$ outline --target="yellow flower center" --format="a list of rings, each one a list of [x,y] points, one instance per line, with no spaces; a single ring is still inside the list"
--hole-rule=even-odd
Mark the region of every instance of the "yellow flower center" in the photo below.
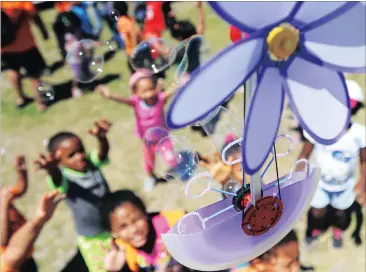
[[[288,59],[295,51],[298,45],[299,39],[299,31],[294,27],[288,23],[284,23],[276,27],[271,30],[267,37],[267,41],[269,54],[272,60],[277,61],[282,61]]]

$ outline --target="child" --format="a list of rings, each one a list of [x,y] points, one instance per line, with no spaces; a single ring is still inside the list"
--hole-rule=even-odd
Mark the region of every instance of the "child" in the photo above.
[[[100,264],[87,256],[91,253],[99,251],[98,242],[109,243],[109,234],[105,230],[102,224],[102,215],[98,207],[99,202],[109,191],[109,187],[100,169],[100,168],[108,163],[109,144],[106,136],[111,124],[103,118],[95,122],[94,127],[88,132],[98,140],[99,146],[98,150],[87,153],[81,140],[77,135],[69,132],[59,132],[50,139],[48,145],[48,155],[40,154],[39,159],[35,161],[37,168],[46,170],[48,174],[47,182],[52,189],[57,189],[66,195],[66,203],[72,212],[78,236],[77,242],[81,253],[90,272],[99,271],[96,267]]]
[[[314,267],[306,267],[300,264],[299,258],[300,256],[298,239],[295,231],[292,230],[276,245],[265,253],[249,262],[248,266],[243,268],[239,267],[231,270],[233,272],[287,272],[314,271]]]
[[[108,88],[102,85],[97,87],[97,91],[105,98],[130,106],[134,109],[136,119],[135,134],[138,138],[143,139],[146,131],[150,128],[157,127],[166,128],[165,119],[164,107],[168,100],[174,92],[173,88],[170,91],[162,92],[163,87],[162,80],[157,80],[149,70],[145,69],[140,69],[131,76],[129,83],[129,87],[133,91],[133,95],[129,98],[125,98],[110,94]],[[145,180],[144,186],[146,191],[151,190],[158,179],[153,172],[153,167],[152,167],[155,157],[155,149],[150,147],[144,142],[143,148],[145,169],[149,176],[149,178]]]
[[[26,193],[28,186],[28,175],[27,171],[26,162],[24,156],[18,155],[15,159],[15,169],[17,173],[18,179],[16,184],[10,189],[6,188],[1,188],[1,255],[3,255],[7,252],[10,240],[14,234],[16,232],[20,229],[26,224],[26,220],[24,216],[18,211],[14,205],[14,200],[21,197]],[[21,271],[37,271],[37,267],[35,262],[33,258],[32,250],[26,255],[21,267]]]
[[[32,250],[37,239],[44,226],[51,218],[57,206],[65,197],[57,191],[48,193],[44,193],[40,200],[36,214],[33,219],[26,222],[12,235],[7,245],[6,251],[1,253],[1,272],[25,272],[38,271],[34,260],[29,257],[32,253]],[[2,195],[2,203],[4,200]],[[5,201],[9,201],[8,197]]]
[[[116,5],[116,9],[119,13],[119,17],[117,23],[117,29],[123,40],[125,45],[125,51],[128,57],[128,67],[132,75],[134,72],[134,70],[130,63],[131,54],[135,48],[142,40],[140,31],[139,27],[135,21],[132,17],[128,15],[128,5]]]
[[[147,213],[146,208],[142,200],[131,191],[127,190],[122,190],[110,194],[105,197],[103,201],[103,213],[105,216],[105,222],[109,229],[113,238],[111,250],[106,252],[105,261],[105,270],[110,271],[152,271],[156,270],[160,271],[181,270],[183,267],[172,258],[166,249],[162,240],[161,235],[165,233],[185,214],[184,211],[166,211],[158,213]]]
[[[322,176],[317,190],[311,204],[311,209],[308,215],[308,227],[306,235],[306,243],[310,244],[318,238],[322,231],[325,231],[329,225],[333,227],[333,237],[332,246],[335,248],[342,248],[343,244],[342,239],[342,232],[348,228],[350,219],[346,211],[355,201],[357,192],[360,204],[363,205],[365,200],[366,170],[366,151],[365,126],[354,122],[350,122],[347,132],[334,144],[326,146],[317,143],[308,135],[304,132],[305,142],[300,157],[307,159],[314,153],[315,160],[322,170]],[[362,106],[363,94],[361,87],[354,81],[350,80],[346,80],[347,87],[349,92],[352,115],[355,115]],[[356,180],[356,165],[358,158],[360,161],[361,176],[357,184]]]

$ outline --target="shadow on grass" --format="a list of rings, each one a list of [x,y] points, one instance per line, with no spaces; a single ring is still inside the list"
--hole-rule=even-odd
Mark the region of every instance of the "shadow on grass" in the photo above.
[[[72,91],[71,93],[72,85],[72,80],[71,80],[55,85],[52,86],[54,91],[54,98],[53,100],[49,100],[45,99],[45,103],[49,106],[51,106],[55,104],[60,101],[65,100],[72,98]],[[109,74],[100,79],[98,79],[90,83],[79,83],[79,86],[82,91],[86,94],[90,92],[93,92],[96,87],[100,84],[108,84],[111,82],[120,78],[120,74]]]

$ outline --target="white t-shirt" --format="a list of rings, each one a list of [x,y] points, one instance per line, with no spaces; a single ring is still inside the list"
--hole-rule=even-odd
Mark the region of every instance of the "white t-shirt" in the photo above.
[[[354,186],[356,182],[356,169],[359,158],[359,150],[366,147],[366,127],[357,123],[353,123],[350,129],[335,143],[331,145],[322,145],[318,143],[313,139],[304,131],[304,135],[310,142],[314,144],[314,148],[313,153],[315,162],[321,169],[322,175],[320,181],[319,186],[324,189],[331,192],[337,192],[342,191]]]

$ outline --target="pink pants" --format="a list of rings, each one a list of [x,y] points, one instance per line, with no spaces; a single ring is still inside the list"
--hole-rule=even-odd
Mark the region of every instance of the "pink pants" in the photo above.
[[[166,140],[163,145],[159,145],[159,150],[156,150],[156,144],[149,144],[145,142],[144,142],[143,146],[144,164],[145,171],[150,175],[153,174],[154,169],[155,165],[155,160],[156,152],[159,152],[162,156],[163,157],[165,162],[169,167],[173,167],[179,163],[177,156],[174,151],[172,142],[170,140]]]

